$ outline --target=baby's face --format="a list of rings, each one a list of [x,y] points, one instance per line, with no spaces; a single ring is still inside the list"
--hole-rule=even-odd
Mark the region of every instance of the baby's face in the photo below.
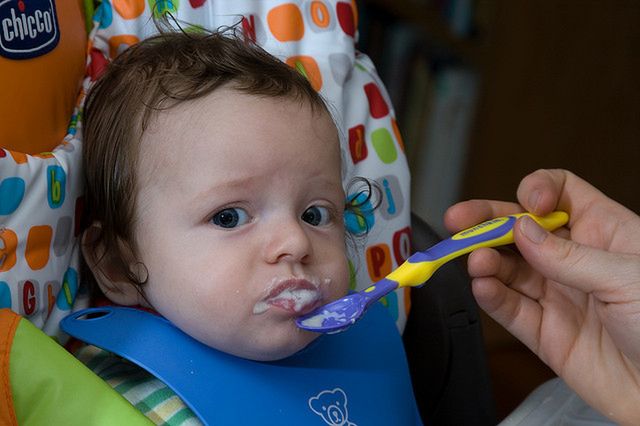
[[[291,100],[256,97],[223,88],[201,99],[185,103],[160,113],[143,137],[138,173],[135,237],[138,258],[148,268],[149,278],[143,289],[154,308],[188,334],[214,348],[250,359],[271,360],[286,357],[303,348],[318,335],[296,328],[294,318],[345,294],[348,286],[348,270],[345,249],[343,215],[345,198],[341,184],[339,142],[334,124],[326,113],[312,113],[310,107]]]

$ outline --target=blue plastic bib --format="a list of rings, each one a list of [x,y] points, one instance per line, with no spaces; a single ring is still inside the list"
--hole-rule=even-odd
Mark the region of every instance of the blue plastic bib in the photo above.
[[[112,307],[94,308],[77,312],[65,318],[60,325],[64,331],[79,339],[119,355],[149,371],[173,389],[206,425],[257,425],[262,424],[285,425],[422,425],[414,398],[402,342],[393,321],[380,304],[376,304],[363,319],[343,333],[323,336],[304,350],[286,359],[274,362],[257,362],[236,357],[211,348],[195,340],[161,317],[136,309]]]

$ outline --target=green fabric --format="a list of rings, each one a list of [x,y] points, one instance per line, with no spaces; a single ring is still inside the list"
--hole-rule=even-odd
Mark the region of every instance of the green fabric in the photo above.
[[[107,384],[88,369],[54,341],[26,320],[22,319],[17,328],[10,354],[10,379],[16,414],[19,426],[46,426],[50,425],[81,426],[123,425],[132,426],[153,424]]]
[[[88,34],[90,33],[93,27],[93,17],[95,10],[94,0],[84,0],[83,3],[84,7],[85,25],[87,33]]]

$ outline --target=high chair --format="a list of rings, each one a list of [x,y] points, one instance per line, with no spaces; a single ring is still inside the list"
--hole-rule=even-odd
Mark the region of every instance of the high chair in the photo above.
[[[64,344],[67,337],[57,328],[62,317],[88,305],[88,296],[78,282],[78,219],[82,210],[81,132],[82,106],[75,104],[108,61],[130,45],[153,33],[148,1],[106,1],[97,10],[88,44],[84,29],[83,6],[93,9],[91,1],[11,1],[0,4],[0,24],[15,32],[0,34],[0,77],[10,87],[0,106],[3,123],[0,135],[0,201],[0,306],[12,309],[0,311],[0,424],[73,424],[82,411],[82,424],[148,424],[134,408],[45,334]],[[353,1],[329,0],[286,2],[278,0],[243,5],[236,1],[191,1],[157,3],[176,15],[184,25],[198,25],[208,28],[239,23],[244,33],[274,55],[303,72],[328,101],[343,135],[343,154],[348,176],[363,176],[379,182],[384,191],[381,207],[363,223],[346,222],[354,231],[365,225],[371,228],[364,252],[353,258],[354,288],[360,289],[387,274],[413,251],[423,249],[440,240],[433,230],[415,215],[410,215],[408,169],[392,106],[369,58],[355,51],[357,32],[357,10]],[[493,406],[477,309],[461,266],[454,263],[442,268],[426,287],[390,294],[384,302],[403,335],[415,395],[425,424],[495,424]],[[21,35],[33,34],[25,43],[17,43]]]

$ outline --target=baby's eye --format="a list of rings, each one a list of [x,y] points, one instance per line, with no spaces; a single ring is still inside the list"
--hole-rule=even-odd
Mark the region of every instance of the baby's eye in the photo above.
[[[247,212],[243,209],[239,208],[226,208],[214,214],[211,220],[213,224],[222,228],[228,229],[233,228],[246,224],[249,220],[249,216]]]
[[[301,216],[302,220],[314,226],[320,226],[328,224],[331,218],[330,210],[325,207],[319,206],[312,206],[307,209]]]

